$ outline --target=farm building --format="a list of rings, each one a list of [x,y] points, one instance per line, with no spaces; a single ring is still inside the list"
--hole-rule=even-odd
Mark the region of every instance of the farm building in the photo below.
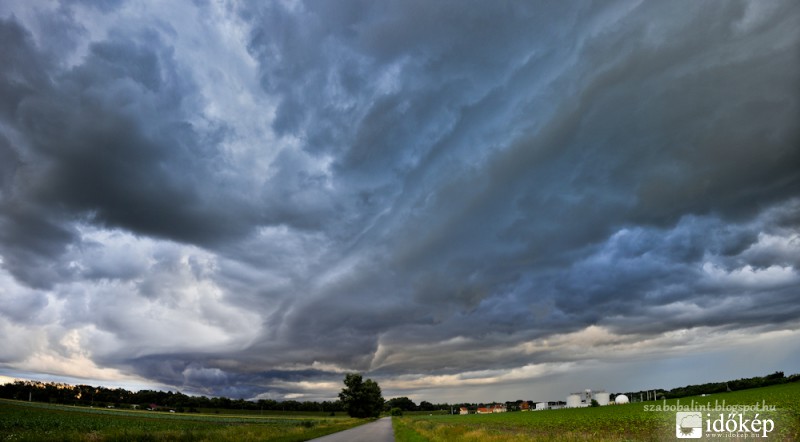
[[[567,397],[566,406],[568,408],[578,408],[591,406],[592,400],[597,401],[598,405],[608,405],[610,401],[609,398],[609,394],[603,390],[593,391],[591,389],[587,389],[582,392],[572,393]]]
[[[502,413],[507,412],[507,408],[505,404],[494,404],[484,407],[478,407],[476,413],[479,414],[483,414]]]
[[[495,404],[490,408],[492,413],[502,413],[507,412],[507,408],[505,404]]]
[[[629,399],[626,395],[622,394],[620,394],[616,396],[614,401],[616,405],[617,404],[627,404],[629,403]]]
[[[582,399],[581,393],[571,393],[566,399],[566,408],[576,408],[588,406]]]
[[[550,401],[546,402],[539,402],[535,404],[535,410],[537,411],[548,410],[552,410],[565,408],[566,403],[562,401]]]

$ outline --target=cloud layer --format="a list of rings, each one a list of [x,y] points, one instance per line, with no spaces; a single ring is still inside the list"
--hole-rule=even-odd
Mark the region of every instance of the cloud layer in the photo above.
[[[713,349],[732,358],[738,345],[761,349],[762,365],[718,376],[749,376],[799,363],[781,343],[798,333],[800,269],[800,8],[792,2],[726,2],[679,4],[650,2],[556,3],[373,2],[171,3],[70,1],[0,5],[0,334],[9,344],[0,349],[0,365],[7,374],[87,377],[107,382],[131,380],[232,397],[334,398],[345,370],[367,371],[390,395],[475,400],[490,390],[554,395],[591,375],[618,390],[690,383],[692,372],[646,374],[654,364],[702,363],[709,370],[730,366],[701,357]]]

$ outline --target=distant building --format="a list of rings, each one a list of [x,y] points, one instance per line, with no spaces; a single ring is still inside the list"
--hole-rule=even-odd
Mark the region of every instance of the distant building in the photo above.
[[[566,397],[566,408],[577,408],[582,407],[587,405],[582,401],[580,393],[573,393]]]
[[[494,413],[502,413],[507,412],[507,406],[504,404],[496,404],[491,407],[491,412]]]
[[[566,404],[566,408],[578,408],[591,406],[593,400],[597,401],[598,405],[609,405],[609,394],[603,390],[593,391],[591,389],[587,389],[582,392],[572,393],[567,397]]]
[[[483,414],[502,413],[507,412],[507,406],[504,404],[491,404],[493,405],[482,407],[478,407],[475,414]]]
[[[466,407],[460,407],[459,412],[460,415],[465,415],[469,414],[469,409]]]

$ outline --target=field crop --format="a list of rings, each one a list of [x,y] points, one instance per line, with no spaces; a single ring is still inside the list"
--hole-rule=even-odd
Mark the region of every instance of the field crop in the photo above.
[[[36,441],[91,442],[112,441],[116,442],[133,441],[191,441],[195,442],[210,441],[302,441],[350,428],[362,424],[363,420],[338,417],[283,416],[279,417],[264,416],[184,414],[98,409],[62,406],[14,401],[0,400],[0,442],[11,441]]]
[[[646,441],[677,440],[675,424],[676,410],[664,411],[665,406],[690,405],[693,400],[698,405],[741,405],[767,404],[776,406],[776,411],[759,412],[749,411],[743,413],[744,419],[765,418],[774,420],[774,429],[766,440],[791,441],[800,441],[800,382],[702,397],[695,397],[590,408],[504,413],[487,415],[443,416],[408,416],[393,419],[396,442],[437,442],[441,441],[492,442],[527,440],[536,441],[614,441],[625,440]],[[711,420],[718,417],[720,412],[709,411]],[[645,409],[645,405],[650,406],[650,412]],[[723,417],[727,420],[728,410]]]

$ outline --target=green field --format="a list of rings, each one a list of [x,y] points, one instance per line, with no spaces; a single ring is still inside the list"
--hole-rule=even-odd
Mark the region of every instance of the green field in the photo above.
[[[218,414],[190,414],[85,408],[5,400],[0,400],[0,442],[17,441],[45,442],[50,441],[78,442],[123,441],[286,441],[302,441],[350,428],[362,424],[364,420],[341,417],[333,417],[283,414],[279,416],[272,415]]]
[[[506,413],[487,415],[443,416],[407,416],[393,419],[396,442],[442,441],[487,442],[512,441],[616,441],[620,440],[647,441],[668,441],[683,440],[676,437],[676,411],[645,411],[645,404],[653,407],[666,405],[671,407],[678,404],[678,399],[657,402],[653,401],[614,406],[574,409]],[[764,440],[775,441],[800,441],[800,383],[787,384],[700,397],[680,398],[680,406],[689,405],[693,399],[696,404],[707,404],[744,405],[764,404],[776,406],[776,411],[756,412],[751,411],[743,413],[744,419],[768,419],[774,420],[774,428]],[[737,433],[737,437],[714,437],[715,440],[743,440],[742,433]],[[710,411],[712,422],[721,412]]]
[[[0,400],[0,441],[291,441],[302,441],[359,425],[365,421],[340,416],[332,417],[312,413],[295,414],[272,412],[231,413],[227,411],[187,414],[124,410],[97,409]],[[461,416],[419,414],[393,418],[397,442],[422,441],[476,441],[486,442],[532,440],[590,441],[644,440],[648,441],[675,440],[675,411],[646,411],[644,406],[678,406],[678,399],[664,402],[650,402],[592,408]],[[699,404],[751,405],[761,403],[776,407],[776,411],[761,411],[759,418],[774,420],[774,428],[764,440],[781,441],[800,441],[800,383],[787,384],[702,397],[680,398],[680,405]],[[754,419],[756,412],[743,413],[746,419]],[[720,414],[712,411],[712,418]]]

